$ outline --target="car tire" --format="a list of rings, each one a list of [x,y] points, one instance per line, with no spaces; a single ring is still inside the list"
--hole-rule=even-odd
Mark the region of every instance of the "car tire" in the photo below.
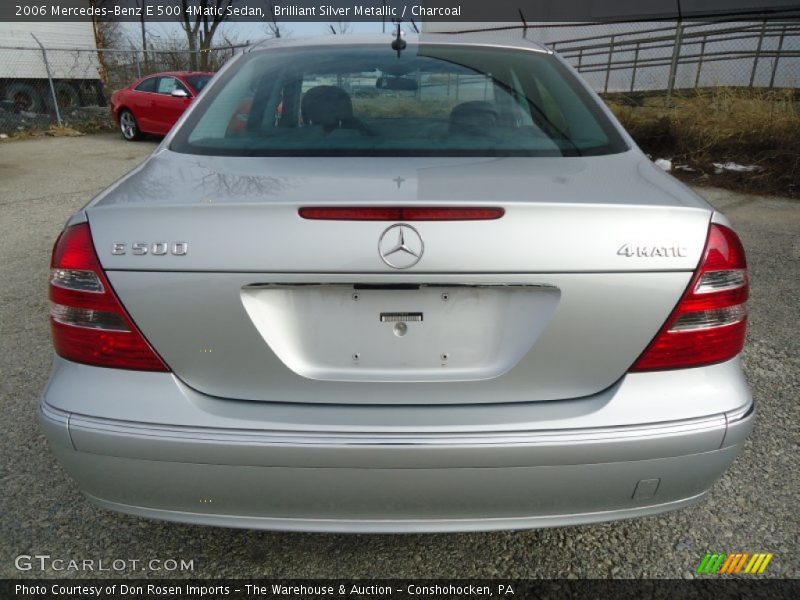
[[[41,113],[46,112],[45,108],[46,104],[44,99],[35,86],[26,83],[18,82],[13,82],[6,87],[5,92],[5,100],[14,104],[18,110],[36,113]]]
[[[59,109],[61,110],[73,108],[80,106],[81,103],[78,91],[72,84],[64,82],[58,82],[54,84],[54,89]]]
[[[78,91],[80,96],[81,106],[106,106],[105,100],[102,94],[102,89],[95,80],[84,80],[78,86]]]
[[[134,141],[141,138],[141,133],[135,118],[132,112],[126,109],[125,109],[120,112],[119,121],[120,130],[125,140],[130,141]]]

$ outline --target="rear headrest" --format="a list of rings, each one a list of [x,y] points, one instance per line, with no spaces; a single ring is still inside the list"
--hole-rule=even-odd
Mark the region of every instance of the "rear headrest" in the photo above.
[[[497,125],[498,113],[493,105],[484,101],[468,101],[460,104],[454,107],[451,112],[449,117],[450,133],[479,133],[486,129],[495,127]]]
[[[301,106],[303,121],[307,124],[314,124],[326,127],[337,126],[339,123],[353,118],[352,102],[349,94],[337,87],[324,85],[309,89],[303,96]]]

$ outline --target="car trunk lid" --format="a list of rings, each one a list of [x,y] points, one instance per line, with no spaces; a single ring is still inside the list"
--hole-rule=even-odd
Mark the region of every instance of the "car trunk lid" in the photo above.
[[[137,325],[180,379],[192,387],[215,396],[252,400],[357,403],[455,403],[548,400],[588,396],[616,383],[652,339],[684,291],[702,252],[711,212],[701,201],[684,200],[646,160],[633,160],[631,155],[561,159],[234,159],[185,156],[166,151],[170,160],[158,156],[87,209],[97,252],[111,282]],[[417,263],[399,269],[387,264],[380,240],[397,221],[335,221],[302,219],[299,210],[311,206],[501,207],[503,218],[474,221],[411,221],[404,224],[424,243]]]

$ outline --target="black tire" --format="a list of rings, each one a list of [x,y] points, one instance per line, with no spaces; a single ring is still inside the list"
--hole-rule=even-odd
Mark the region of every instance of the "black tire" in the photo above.
[[[122,109],[119,114],[119,126],[124,139],[128,141],[133,141],[141,139],[141,133],[139,130],[135,117],[131,111],[127,109]]]
[[[19,82],[13,82],[6,86],[5,93],[5,100],[14,104],[19,110],[36,113],[45,113],[47,105],[44,98],[36,88],[35,86],[27,83]]]
[[[82,106],[104,106],[106,105],[96,81],[92,80],[86,80],[81,82],[78,86],[79,93]]]
[[[58,104],[59,110],[63,110],[77,107],[81,104],[78,91],[72,84],[65,82],[55,82],[54,87],[55,93]]]

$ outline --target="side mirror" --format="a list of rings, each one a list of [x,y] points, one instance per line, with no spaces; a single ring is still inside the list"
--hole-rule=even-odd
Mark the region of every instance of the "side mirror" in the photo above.
[[[188,98],[190,97],[186,90],[185,90],[181,88],[176,88],[171,92],[171,96],[179,98]]]

